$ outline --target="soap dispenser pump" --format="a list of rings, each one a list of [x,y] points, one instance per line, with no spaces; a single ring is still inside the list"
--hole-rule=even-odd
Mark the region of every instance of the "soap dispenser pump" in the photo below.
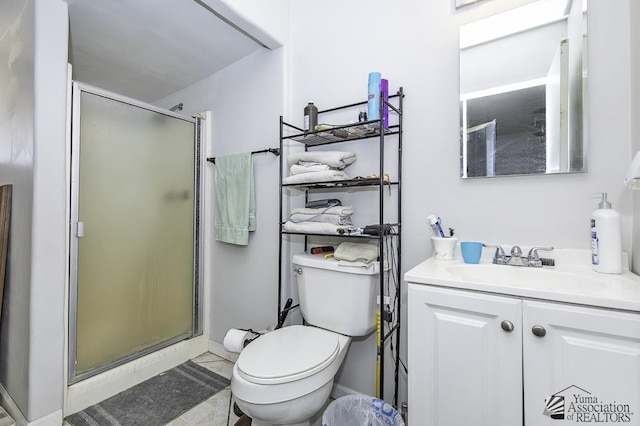
[[[610,203],[607,199],[607,193],[600,193],[601,200],[597,209],[591,214],[591,239],[592,267],[597,272],[614,274],[618,274],[622,272],[621,222],[619,213],[612,208]]]

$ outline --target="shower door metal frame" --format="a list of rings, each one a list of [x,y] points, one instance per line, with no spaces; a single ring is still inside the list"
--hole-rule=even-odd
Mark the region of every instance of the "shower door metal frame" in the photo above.
[[[203,196],[202,173],[204,163],[203,146],[204,128],[203,119],[196,117],[189,117],[83,83],[74,81],[72,85],[71,175],[70,190],[71,199],[69,243],[70,250],[68,360],[68,384],[73,384],[187,339],[201,335],[203,331],[203,256],[203,244],[201,219],[203,215]],[[122,358],[80,374],[75,373],[77,354],[78,263],[78,213],[79,191],[79,162],[81,103],[81,92],[88,93],[189,122],[194,124],[194,216],[193,220],[194,226],[193,308],[192,331],[178,336]]]

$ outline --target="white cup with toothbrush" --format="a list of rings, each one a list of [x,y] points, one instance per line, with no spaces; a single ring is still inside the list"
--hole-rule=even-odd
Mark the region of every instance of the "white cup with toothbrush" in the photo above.
[[[431,238],[433,246],[433,257],[436,259],[449,261],[454,260],[455,249],[457,245],[458,239],[457,237],[440,237],[432,236]]]
[[[455,248],[457,244],[458,238],[453,236],[453,230],[450,228],[451,236],[447,237],[445,235],[440,222],[440,218],[430,214],[427,219],[435,235],[431,237],[433,248],[433,258],[440,260],[453,260],[454,258]]]

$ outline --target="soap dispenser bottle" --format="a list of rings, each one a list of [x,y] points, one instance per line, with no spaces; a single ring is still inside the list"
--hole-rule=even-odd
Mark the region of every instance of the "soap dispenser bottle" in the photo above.
[[[304,122],[303,129],[305,133],[314,132],[315,128],[318,123],[318,109],[313,102],[309,101],[308,105],[304,109]]]
[[[607,199],[607,193],[601,193],[601,201],[598,209],[593,212],[591,218],[591,239],[592,267],[597,272],[614,274],[618,274],[622,272],[621,222],[619,213],[612,208],[610,203]]]

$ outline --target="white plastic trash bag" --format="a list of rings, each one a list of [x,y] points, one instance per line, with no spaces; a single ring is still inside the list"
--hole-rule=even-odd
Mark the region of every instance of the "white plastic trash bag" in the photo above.
[[[405,426],[404,422],[398,411],[394,409],[391,405],[377,398],[362,395],[349,395],[337,399],[330,403],[324,412],[322,418],[322,426]]]

